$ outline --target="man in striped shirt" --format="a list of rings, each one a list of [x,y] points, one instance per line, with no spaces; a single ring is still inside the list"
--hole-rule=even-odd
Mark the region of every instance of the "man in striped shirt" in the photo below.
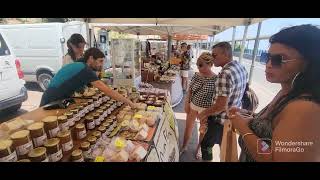
[[[245,91],[248,80],[248,74],[244,66],[237,61],[233,60],[232,49],[231,45],[227,42],[221,42],[213,46],[212,51],[212,55],[214,58],[213,64],[217,67],[222,67],[222,69],[218,75],[216,80],[215,87],[215,98],[211,107],[202,112],[199,116],[200,119],[208,119],[208,128],[203,140],[201,143],[202,159],[205,160],[212,160],[212,147],[216,144],[221,144],[222,137],[223,131],[223,125],[225,120],[228,119],[226,111],[233,106],[241,108],[241,101]]]

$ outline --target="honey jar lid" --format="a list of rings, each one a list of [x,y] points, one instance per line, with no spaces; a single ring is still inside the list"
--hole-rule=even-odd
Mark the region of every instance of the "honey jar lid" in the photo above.
[[[33,149],[28,153],[28,157],[32,157],[30,158],[34,157],[38,157],[44,155],[46,152],[46,148],[44,147],[40,147]]]
[[[78,109],[83,109],[85,107],[82,105],[77,106]]]
[[[105,132],[106,131],[106,127],[102,125],[103,126],[101,126],[97,129],[101,132]]]
[[[73,112],[69,111],[63,114],[67,116],[72,116],[73,114]]]
[[[99,117],[101,115],[98,113],[94,113],[91,115],[95,118]]]
[[[91,134],[96,137],[100,137],[101,136],[101,132],[99,131],[95,131]]]
[[[84,148],[85,149],[90,147],[90,143],[87,141],[85,141],[81,143],[81,148]]]
[[[18,160],[17,162],[32,162],[28,159],[20,159],[22,160]]]
[[[33,130],[37,130],[43,128],[44,124],[43,122],[37,122],[35,123],[34,123],[30,125],[29,125],[27,129],[31,131]]]
[[[84,118],[87,120],[93,120],[93,116],[89,115]]]
[[[0,151],[5,150],[11,147],[13,142],[11,141],[13,140],[7,139],[5,140],[0,140]]]
[[[48,139],[44,144],[45,147],[52,147],[58,145],[60,141],[59,138],[50,138],[52,139]]]
[[[62,116],[58,116],[58,120],[67,120],[67,116],[63,115]]]
[[[100,106],[99,109],[104,110],[106,109],[106,105],[102,105],[104,106]]]
[[[83,106],[87,106],[88,104],[88,102],[82,102],[81,105]]]
[[[79,109],[77,108],[72,109],[69,111],[74,112],[78,113]]]
[[[97,139],[95,136],[89,136],[91,137],[87,137],[89,138],[87,139],[89,143],[90,141],[90,144],[93,143],[95,143]]]
[[[14,140],[15,139],[19,139],[24,138],[28,136],[29,136],[30,132],[29,130],[21,130],[16,132],[12,134],[11,134],[10,138]]]
[[[57,121],[57,116],[49,116],[45,117],[43,120],[42,118],[42,122],[48,122],[46,123],[50,122],[54,122]]]
[[[68,130],[62,130],[64,131],[60,131],[57,135],[57,137],[61,138],[64,137],[70,136],[70,131]]]
[[[75,129],[80,129],[85,128],[85,125],[82,123],[78,123],[75,127],[77,128]]]
[[[110,123],[109,122],[105,122],[102,124],[105,128],[106,127],[110,126]]]
[[[92,98],[96,100],[96,99],[100,98],[97,96],[93,96]]]
[[[95,112],[99,113],[103,113],[104,112],[103,109],[99,109]]]
[[[91,103],[93,102],[93,99],[89,99],[88,102]]]
[[[72,156],[74,157],[79,156],[82,154],[82,150],[78,149],[77,149],[73,151],[71,155]]]

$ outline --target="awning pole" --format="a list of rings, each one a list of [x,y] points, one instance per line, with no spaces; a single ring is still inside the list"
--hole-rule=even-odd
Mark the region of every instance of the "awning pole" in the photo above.
[[[248,28],[251,23],[250,20],[247,25],[246,24],[244,32],[241,46],[241,50],[239,60],[240,63],[242,63],[243,53],[244,55],[245,43],[246,41]]]
[[[168,46],[167,57],[167,61],[171,60],[170,59],[172,47],[171,48],[172,42],[172,36],[170,35],[168,35]]]
[[[233,26],[233,30],[232,41],[232,51],[234,51],[235,47],[235,38],[236,30],[236,26]]]
[[[259,45],[259,41],[260,41],[259,39],[261,27],[262,26],[262,22],[259,22],[258,27],[257,33],[255,41],[253,53],[252,57],[252,61],[249,75],[249,83],[250,85],[252,81],[252,77],[255,64],[256,57]]]

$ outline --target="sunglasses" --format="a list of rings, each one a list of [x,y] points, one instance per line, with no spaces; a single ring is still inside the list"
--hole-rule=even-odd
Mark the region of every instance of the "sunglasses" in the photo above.
[[[267,56],[267,61],[266,63],[270,62],[268,61],[271,60],[271,63],[272,67],[279,68],[281,68],[281,65],[288,62],[295,61],[296,61],[296,59],[286,60],[285,59],[283,55],[277,54],[273,54],[273,55],[269,53],[267,53],[266,58]]]
[[[208,65],[208,63],[200,63],[195,64],[200,68],[204,66],[206,64]]]

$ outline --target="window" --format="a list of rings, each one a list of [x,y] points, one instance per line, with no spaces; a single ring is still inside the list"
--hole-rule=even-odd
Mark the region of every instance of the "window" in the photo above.
[[[1,35],[0,33],[0,56],[10,55],[10,52],[2,36]]]

